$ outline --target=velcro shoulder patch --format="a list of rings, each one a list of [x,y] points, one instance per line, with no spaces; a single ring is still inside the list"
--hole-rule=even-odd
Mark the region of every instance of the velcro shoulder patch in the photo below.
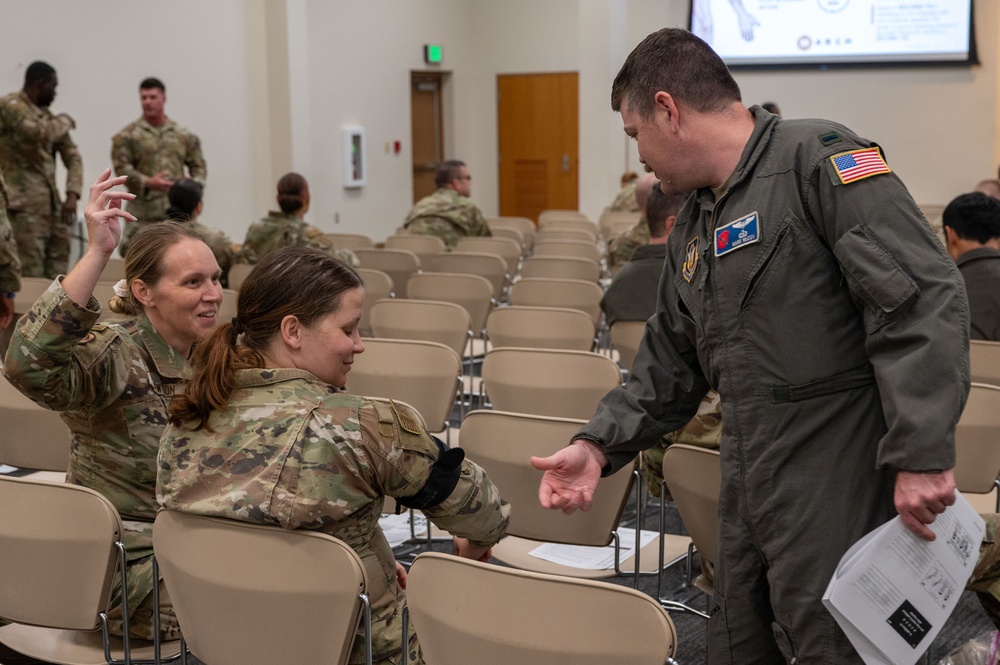
[[[423,434],[423,428],[417,416],[411,409],[401,405],[390,399],[391,408],[403,430],[412,434]]]

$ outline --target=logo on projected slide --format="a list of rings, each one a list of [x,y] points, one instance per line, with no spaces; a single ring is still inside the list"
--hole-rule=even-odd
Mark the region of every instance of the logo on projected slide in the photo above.
[[[850,1],[851,0],[817,0],[820,9],[829,13],[838,13],[847,7]]]

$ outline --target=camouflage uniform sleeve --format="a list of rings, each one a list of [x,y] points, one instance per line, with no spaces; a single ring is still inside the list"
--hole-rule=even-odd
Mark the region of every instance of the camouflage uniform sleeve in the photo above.
[[[193,133],[188,132],[187,153],[185,159],[185,164],[187,167],[191,178],[204,186],[206,185],[207,175],[207,167],[202,150],[199,137]]]
[[[404,499],[418,494],[427,483],[432,468],[443,450],[423,428],[414,412],[405,406],[393,402],[373,401],[365,403],[359,411],[363,443],[370,454],[376,484],[386,495]],[[451,493],[438,504],[421,509],[438,527],[482,547],[493,546],[505,533],[510,515],[510,505],[500,498],[497,488],[478,465],[466,459],[462,462],[457,483]]]
[[[12,293],[20,291],[21,285],[20,279],[21,273],[21,266],[17,246],[12,227],[7,216],[7,201],[6,186],[0,174],[0,297],[5,297],[5,293]]]
[[[57,280],[50,287],[17,323],[3,368],[4,374],[11,383],[32,400],[56,411],[68,411],[82,408],[101,409],[117,399],[127,383],[131,361],[130,346],[122,343],[124,334],[117,326],[94,325],[100,315],[99,303],[92,297],[86,308],[78,306],[64,291]]]
[[[302,235],[303,241],[306,246],[320,250],[354,268],[360,267],[360,262],[352,250],[345,248],[341,249],[335,247],[335,243],[332,237],[313,225],[305,224],[304,230]]]
[[[30,111],[28,107],[22,100],[15,98],[4,104],[0,112],[2,116],[0,123],[9,127],[16,127],[18,132],[35,143],[53,143],[68,132],[71,128],[72,120],[64,114],[47,118],[38,116]]]
[[[73,193],[80,195],[82,191],[83,179],[83,167],[81,154],[77,146],[70,136],[68,132],[54,145],[67,169],[66,190],[66,194]]]
[[[111,158],[115,173],[118,177],[123,175],[127,177],[126,185],[129,192],[139,195],[145,190],[147,180],[151,174],[144,174],[135,167],[137,157],[134,153],[132,137],[126,128],[114,136],[112,142]]]

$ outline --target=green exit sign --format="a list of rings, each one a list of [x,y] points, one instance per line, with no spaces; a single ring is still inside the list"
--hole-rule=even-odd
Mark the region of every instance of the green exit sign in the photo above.
[[[427,64],[439,64],[442,62],[443,54],[443,48],[441,45],[433,44],[424,44],[424,59]]]

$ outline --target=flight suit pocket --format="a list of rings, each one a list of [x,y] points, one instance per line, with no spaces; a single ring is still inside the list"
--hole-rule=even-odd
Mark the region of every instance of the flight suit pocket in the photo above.
[[[868,226],[861,224],[844,234],[834,247],[834,253],[848,282],[851,292],[865,304],[865,325],[867,334],[874,333],[889,323],[918,296],[919,290],[916,284]]]

